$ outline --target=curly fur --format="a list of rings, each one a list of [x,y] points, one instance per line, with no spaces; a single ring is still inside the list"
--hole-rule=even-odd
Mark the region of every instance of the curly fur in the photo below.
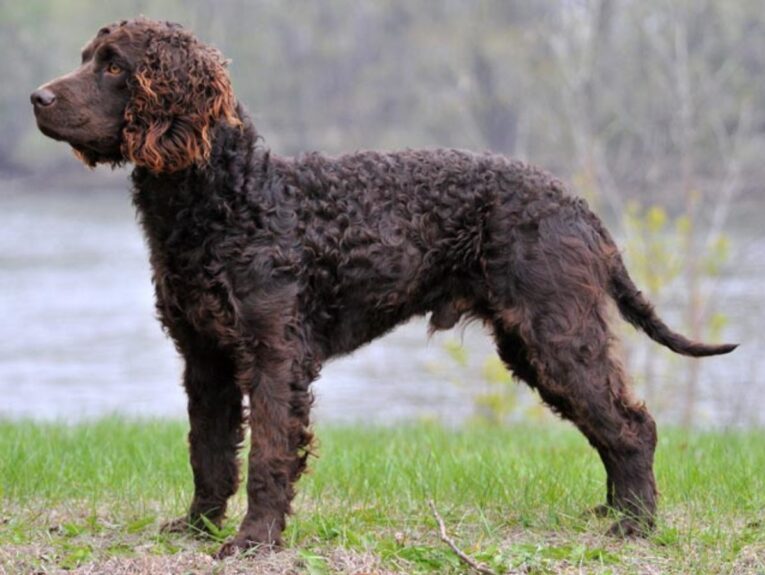
[[[143,59],[136,68],[129,82],[133,94],[124,114],[126,123],[123,133],[122,151],[125,158],[138,165],[142,165],[157,173],[171,173],[188,168],[193,165],[204,165],[209,159],[211,148],[210,128],[221,120],[235,127],[240,123],[235,111],[236,103],[222,57],[217,50],[199,43],[189,32],[177,26],[169,32],[161,28],[143,32],[149,37]]]
[[[220,551],[222,555],[257,543],[279,544],[294,491],[311,449],[310,386],[325,361],[352,351],[414,316],[430,313],[431,330],[448,329],[464,318],[476,318],[489,327],[505,365],[534,388],[555,411],[578,426],[601,456],[607,472],[607,504],[625,513],[612,531],[624,534],[644,532],[653,522],[657,494],[652,468],[657,429],[645,406],[633,399],[614,351],[605,307],[612,297],[627,319],[673,350],[691,355],[723,354],[733,348],[693,343],[670,331],[631,282],[613,240],[583,200],[568,195],[560,182],[537,168],[501,156],[443,149],[356,153],[333,158],[313,153],[294,158],[278,157],[263,147],[245,110],[236,104],[221,56],[176,26],[139,20],[111,28],[94,50],[110,42],[123,53],[136,53],[128,81],[119,159],[133,161],[134,199],[150,248],[159,316],[186,361],[184,378],[191,426],[189,437],[195,492],[188,516],[170,526],[201,525],[202,514],[218,525],[238,481],[237,455],[246,418],[252,431],[248,475],[248,510],[237,536]],[[57,133],[52,121],[40,109],[38,117],[48,131]],[[114,161],[113,148],[106,148],[99,161]],[[90,142],[75,133],[67,141]],[[243,396],[249,399],[249,414],[242,410]],[[91,147],[91,159],[99,160],[98,149]]]

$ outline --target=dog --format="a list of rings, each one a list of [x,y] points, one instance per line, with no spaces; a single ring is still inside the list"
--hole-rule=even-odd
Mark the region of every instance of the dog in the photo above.
[[[171,531],[220,525],[239,478],[237,455],[247,421],[251,430],[247,488],[247,511],[238,533],[219,550],[220,557],[254,546],[279,546],[297,481],[311,452],[310,387],[326,360],[349,353],[414,316],[429,314],[431,330],[449,329],[463,319],[479,319],[492,333],[501,359],[516,377],[528,383],[554,411],[577,426],[600,455],[607,473],[606,506],[621,513],[609,532],[622,536],[646,534],[654,524],[657,494],[653,471],[656,425],[644,405],[633,398],[612,344],[614,340],[607,317],[607,301],[613,300],[624,318],[660,344],[688,357],[725,354],[736,346],[696,343],[668,329],[629,277],[613,238],[583,200],[568,194],[563,183],[540,169],[500,155],[444,149],[354,153],[332,158],[314,152],[293,158],[274,155],[263,145],[248,114],[234,96],[223,56],[179,25],[141,18],[104,26],[84,48],[80,68],[33,91],[31,99],[39,129],[48,137],[67,142],[86,165],[132,163],[133,199],[148,242],[159,318],[185,361],[183,381],[188,397],[190,459],[194,478],[194,495],[187,515],[163,526]]]

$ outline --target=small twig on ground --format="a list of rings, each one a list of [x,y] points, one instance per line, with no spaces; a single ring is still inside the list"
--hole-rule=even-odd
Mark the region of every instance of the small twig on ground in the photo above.
[[[438,524],[441,541],[447,544],[450,548],[464,564],[478,572],[487,575],[497,575],[493,570],[477,561],[462,551],[448,535],[446,531],[446,527],[442,518],[438,512],[432,499],[427,502]]]

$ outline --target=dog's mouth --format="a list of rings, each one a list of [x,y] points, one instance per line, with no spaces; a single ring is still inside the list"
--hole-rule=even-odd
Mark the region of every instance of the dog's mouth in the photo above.
[[[91,120],[86,118],[63,125],[52,122],[36,113],[38,127],[43,134],[55,140],[65,142],[71,146],[77,157],[87,165],[92,167],[101,162],[108,162],[114,165],[118,165],[124,161],[120,148],[120,141],[109,138],[98,140],[91,139],[83,128],[92,124]]]
[[[77,138],[73,132],[81,129],[89,123],[89,118],[83,118],[62,124],[57,122],[51,122],[41,110],[35,109],[35,115],[38,127],[44,135],[58,141],[65,141],[71,143]]]

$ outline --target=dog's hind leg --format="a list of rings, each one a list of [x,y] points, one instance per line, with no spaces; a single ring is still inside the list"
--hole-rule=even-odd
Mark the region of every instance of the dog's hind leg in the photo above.
[[[624,513],[624,517],[610,529],[613,534],[622,535],[643,534],[653,526],[657,493],[652,469],[656,438],[656,428],[653,420],[643,405],[636,403],[630,396],[621,367],[610,351],[608,330],[602,315],[596,311],[579,326],[572,325],[569,318],[538,310],[523,327],[496,323],[495,332],[500,356],[511,370],[537,390],[544,401],[556,412],[576,424],[599,454],[607,471],[607,504]],[[555,305],[566,305],[559,301]]]
[[[215,525],[220,526],[224,516],[228,499],[235,493],[239,482],[237,452],[243,440],[243,395],[234,378],[234,364],[230,357],[214,346],[198,342],[183,349],[186,363],[184,377],[184,384],[188,398],[190,460],[194,478],[194,496],[187,516],[167,523],[161,528],[166,531],[179,531],[189,529],[208,530],[202,515]]]
[[[534,389],[539,389],[538,376],[528,357],[528,351],[524,342],[515,330],[506,330],[500,321],[495,326],[494,331],[497,344],[498,355],[515,377],[525,382]],[[606,504],[597,506],[593,511],[597,515],[605,516],[613,506],[613,482],[609,473],[607,474],[606,487]],[[602,450],[596,447],[605,464],[606,459],[605,454]]]

